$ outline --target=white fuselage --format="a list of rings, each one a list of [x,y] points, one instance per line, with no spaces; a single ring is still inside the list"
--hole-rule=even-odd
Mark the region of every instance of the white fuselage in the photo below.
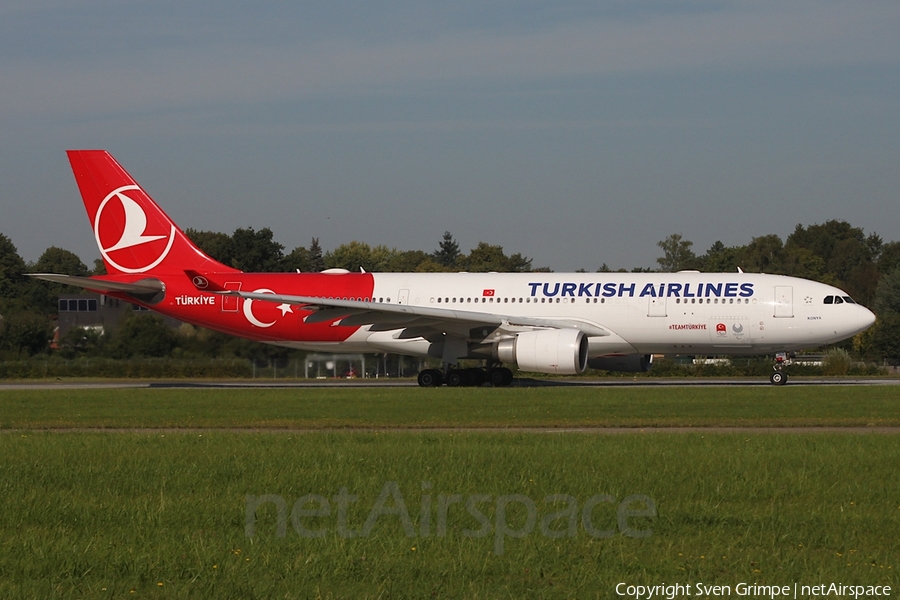
[[[574,274],[534,273],[376,274],[372,301],[464,311],[488,312],[513,316],[569,320],[610,334],[590,336],[590,357],[623,354],[691,354],[714,355],[760,354],[814,347],[843,340],[871,326],[875,316],[867,309],[854,303],[825,304],[826,297],[847,298],[845,293],[832,286],[798,278],[766,274],[681,272],[668,274],[606,273]],[[400,339],[391,331],[371,332],[364,326],[341,344],[343,351],[383,350],[411,354],[428,354],[424,339]],[[302,345],[323,350],[332,345]]]

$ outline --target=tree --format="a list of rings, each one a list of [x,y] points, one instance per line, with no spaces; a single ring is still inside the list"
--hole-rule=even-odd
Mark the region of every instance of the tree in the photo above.
[[[0,233],[0,298],[12,298],[19,294],[24,279],[23,274],[25,270],[25,261],[18,255],[16,246],[12,242],[6,235]]]
[[[87,267],[75,253],[55,246],[50,246],[41,256],[30,270],[39,273],[56,273],[80,276],[87,276],[89,272]]]
[[[4,349],[14,353],[29,356],[46,351],[51,336],[50,323],[46,316],[30,311],[21,311],[7,316],[0,327],[0,343]]]
[[[681,234],[671,234],[664,240],[659,241],[657,244],[664,252],[664,257],[657,258],[657,262],[663,272],[674,272],[682,270],[694,268],[696,265],[696,257],[694,253],[691,249],[693,242],[687,240],[683,240]]]
[[[24,284],[23,295],[29,306],[35,310],[45,314],[55,314],[58,309],[58,298],[61,294],[82,292],[81,288],[35,279],[31,279]],[[28,270],[34,273],[49,273],[66,274],[76,276],[86,276],[90,274],[88,269],[77,255],[67,250],[56,247],[49,247],[41,256]]]
[[[472,249],[465,261],[465,270],[472,272],[503,272],[507,271],[508,259],[504,253],[502,246],[496,245],[491,245],[484,242],[479,242],[476,248]]]
[[[785,249],[790,250],[795,247],[806,248],[824,261],[824,273],[820,280],[830,282],[846,290],[858,301],[864,304],[870,303],[874,297],[878,274],[875,259],[883,250],[884,246],[879,236],[873,235],[866,237],[862,229],[854,227],[844,221],[832,220],[822,224],[811,225],[805,228],[799,224],[785,242]]]
[[[175,334],[164,322],[160,316],[155,314],[143,314],[133,313],[124,319],[119,326],[110,343],[110,353],[115,358],[150,357],[161,357],[169,355],[175,346]]]
[[[414,272],[419,271],[420,265],[427,264],[435,264],[430,255],[423,251],[417,250],[409,250],[407,251],[394,251],[393,256],[387,270],[391,272]]]
[[[785,248],[783,254],[780,258],[780,266],[778,270],[779,274],[794,276],[819,281],[827,279],[825,264],[821,257],[815,254],[810,249],[792,246],[788,248]]]
[[[897,268],[882,277],[877,286],[873,310],[880,315],[895,314],[900,315],[900,268]]]
[[[505,270],[508,272],[532,272],[532,259],[525,257],[519,253],[517,253],[510,256],[507,261],[507,267]]]
[[[105,264],[102,259],[94,259],[93,268],[90,273],[90,275],[106,275],[107,273]]]
[[[94,328],[84,328],[76,326],[71,328],[59,341],[60,351],[63,356],[67,358],[72,358],[77,355],[89,353],[94,354],[102,348],[105,337],[102,331]]]
[[[184,231],[188,238],[206,254],[210,257],[219,262],[226,265],[231,266],[233,262],[235,249],[232,237],[224,233],[219,232],[194,230],[190,228]]]
[[[735,272],[740,265],[739,264],[741,249],[737,247],[727,247],[720,241],[716,241],[710,248],[703,257],[699,259],[703,270],[709,272]]]
[[[372,248],[368,244],[354,240],[348,244],[342,244],[332,251],[325,254],[324,258],[326,269],[339,268],[354,272],[359,272],[361,268],[368,272],[379,271],[384,271],[387,250],[384,246]]]
[[[288,254],[283,257],[281,270],[288,272],[311,272],[309,256],[309,251],[303,246],[297,247]]]
[[[245,272],[280,272],[283,257],[284,246],[274,241],[272,229],[266,228],[256,231],[252,228],[238,228],[232,235],[234,254],[231,265]]]
[[[883,276],[877,286],[873,308],[878,317],[877,323],[873,336],[873,345],[877,353],[883,358],[895,364],[900,360],[900,267]]]
[[[740,254],[741,268],[746,271],[764,273],[781,273],[784,245],[779,235],[771,234],[752,238],[751,243],[741,249]]]
[[[433,254],[434,261],[445,267],[455,267],[461,255],[458,244],[449,231],[445,231],[442,239],[437,250]]]
[[[900,266],[900,241],[894,241],[883,245],[878,259],[877,266],[879,273],[884,274],[889,273]]]
[[[319,237],[313,237],[308,252],[309,267],[311,272],[322,272],[325,268],[325,264],[322,250],[319,244]]]

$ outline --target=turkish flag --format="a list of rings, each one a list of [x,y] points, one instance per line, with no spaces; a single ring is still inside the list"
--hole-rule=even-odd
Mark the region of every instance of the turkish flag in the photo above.
[[[483,296],[486,297],[492,297],[496,294],[494,289],[484,289],[483,292]]]

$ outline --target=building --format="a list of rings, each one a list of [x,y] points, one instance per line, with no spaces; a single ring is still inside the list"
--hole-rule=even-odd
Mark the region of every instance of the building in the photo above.
[[[84,293],[82,294],[67,294],[58,296],[58,308],[57,339],[64,337],[72,328],[77,327],[88,329],[98,329],[105,333],[113,333],[118,327],[122,320],[132,311],[153,312],[146,309],[122,300],[95,293]],[[173,328],[181,326],[181,321],[167,317],[162,317],[166,324]]]

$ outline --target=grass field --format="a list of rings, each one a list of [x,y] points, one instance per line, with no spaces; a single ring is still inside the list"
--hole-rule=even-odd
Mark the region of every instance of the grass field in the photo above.
[[[759,386],[755,387],[585,388],[447,388],[422,390],[418,388],[311,389],[116,389],[0,390],[0,429],[25,428],[107,427],[112,428],[185,427],[215,428],[242,427],[276,428],[415,427],[561,427],[598,426],[603,427],[710,426],[900,426],[900,386]]]
[[[896,475],[900,446],[896,435],[698,433],[606,436],[580,433],[315,431],[324,427],[652,425],[897,424],[899,408],[890,388],[822,388],[741,389],[515,390],[152,390],[5,392],[0,395],[0,504],[0,597],[393,598],[617,598],[615,584],[716,583],[734,587],[740,582],[778,585],[840,583],[900,587],[900,479]],[[70,427],[259,427],[262,432],[47,432],[35,428]],[[284,531],[279,535],[279,501],[283,501]],[[287,427],[311,429],[301,433],[274,430]]]

